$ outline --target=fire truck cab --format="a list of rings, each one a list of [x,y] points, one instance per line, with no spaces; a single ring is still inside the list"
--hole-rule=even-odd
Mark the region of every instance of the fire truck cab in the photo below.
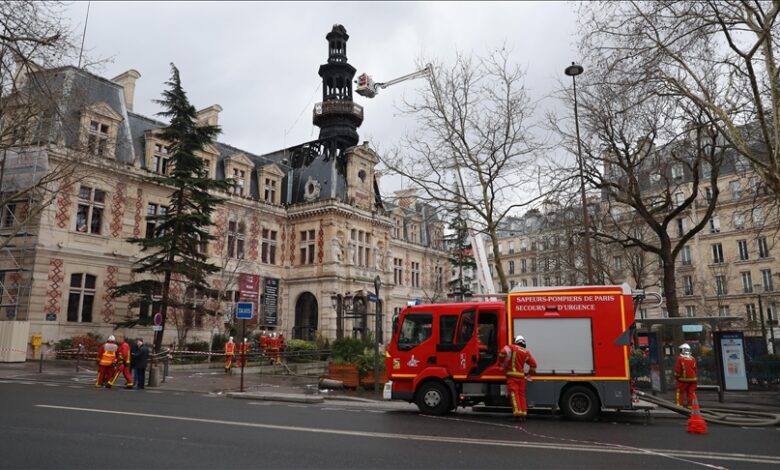
[[[386,352],[386,368],[389,380],[384,389],[384,398],[414,402],[423,413],[443,414],[462,406],[481,404],[489,406],[509,406],[505,383],[506,378],[498,357],[501,349],[517,335],[524,335],[529,350],[538,363],[536,374],[527,385],[526,395],[529,408],[550,408],[554,411],[559,409],[570,419],[587,420],[594,418],[602,408],[629,410],[632,406],[629,366],[630,329],[634,323],[633,292],[626,284],[619,286],[516,288],[508,295],[505,302],[473,302],[418,305],[405,308],[401,313]]]

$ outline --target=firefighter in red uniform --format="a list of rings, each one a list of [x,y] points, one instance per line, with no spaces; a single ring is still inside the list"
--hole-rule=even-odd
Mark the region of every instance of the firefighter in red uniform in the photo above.
[[[697,388],[697,361],[691,354],[691,348],[686,342],[680,346],[680,354],[677,358],[674,371],[676,383],[675,404],[679,406],[683,406],[683,396],[686,396],[687,407],[691,408],[693,402],[696,398],[695,392]]]
[[[268,351],[270,346],[270,337],[267,331],[264,330],[261,334],[261,335],[259,339],[259,346],[260,350],[263,354],[267,354]]]
[[[250,345],[247,338],[244,338],[243,342],[238,345],[238,355],[236,361],[236,367],[245,367],[247,364],[247,360],[246,355],[248,355],[250,351]]]
[[[224,353],[226,358],[225,368],[225,372],[230,373],[234,354],[235,356],[236,346],[234,342],[234,338],[231,336],[228,341],[225,345]]]
[[[120,374],[123,374],[126,381],[126,388],[131,389],[134,387],[131,369],[131,352],[130,347],[125,338],[122,339],[118,346],[118,356],[116,369],[109,383],[112,387]]]
[[[107,342],[101,345],[97,353],[98,375],[96,382],[96,388],[99,388],[105,385],[106,388],[111,388],[109,381],[113,375],[115,366],[117,362],[118,347],[115,342],[115,337],[112,335],[108,337]]]
[[[518,335],[514,339],[514,344],[508,345],[500,352],[499,358],[503,360],[503,367],[506,374],[507,390],[511,400],[513,415],[513,419],[520,422],[525,422],[527,415],[527,408],[525,395],[526,383],[526,375],[525,368],[526,362],[529,366],[528,381],[535,372],[537,364],[530,352],[526,348],[526,342],[523,336]]]

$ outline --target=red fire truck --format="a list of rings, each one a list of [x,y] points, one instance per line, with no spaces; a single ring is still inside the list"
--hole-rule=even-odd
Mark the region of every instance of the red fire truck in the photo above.
[[[442,414],[458,408],[483,403],[488,406],[509,406],[503,372],[498,357],[500,350],[517,335],[523,335],[538,365],[536,374],[528,384],[526,394],[529,407],[560,409],[568,418],[589,421],[603,409],[630,409],[632,405],[629,366],[630,329],[634,323],[634,296],[642,295],[624,284],[620,286],[517,288],[508,294],[505,302],[494,301],[419,305],[407,307],[401,313],[386,352],[387,383],[384,390],[384,398],[415,402],[423,413]]]

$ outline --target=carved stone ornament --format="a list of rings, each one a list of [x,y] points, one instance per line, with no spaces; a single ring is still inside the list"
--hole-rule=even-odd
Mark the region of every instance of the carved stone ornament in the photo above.
[[[320,195],[321,186],[320,181],[315,180],[310,175],[305,185],[304,195],[304,199],[308,202],[318,199]]]

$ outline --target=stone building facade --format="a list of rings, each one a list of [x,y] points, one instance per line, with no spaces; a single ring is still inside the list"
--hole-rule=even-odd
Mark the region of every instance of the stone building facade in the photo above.
[[[357,129],[363,119],[363,108],[352,101],[352,78],[356,70],[347,62],[346,47],[349,35],[339,24],[327,35],[329,60],[318,69],[323,81],[323,100],[314,106],[313,121],[322,130],[317,140],[269,153],[254,153],[218,141],[198,155],[208,162],[210,178],[235,180],[234,188],[214,214],[212,233],[218,239],[201,248],[222,270],[211,279],[212,287],[223,291],[223,300],[204,298],[181,283],[173,283],[173,294],[192,303],[192,308],[169,315],[163,345],[177,341],[177,331],[187,331],[187,342],[223,332],[235,300],[248,298],[239,285],[254,285],[259,314],[249,323],[251,328],[281,331],[288,338],[312,339],[318,334],[332,339],[374,330],[373,315],[379,305],[384,313],[383,336],[388,338],[393,313],[414,299],[432,300],[446,291],[447,256],[442,247],[442,221],[410,191],[400,192],[394,202],[384,200],[379,190],[378,156],[367,142],[359,143]],[[133,69],[110,80],[71,66],[38,73],[77,99],[63,103],[58,120],[45,130],[46,139],[20,141],[16,151],[46,163],[49,168],[79,157],[79,171],[55,184],[56,198],[26,230],[34,248],[19,270],[13,268],[18,259],[0,258],[4,289],[0,290],[1,319],[29,323],[29,333],[41,333],[45,342],[90,332],[106,335],[116,332],[114,325],[130,319],[153,316],[159,309],[157,302],[131,309],[128,298],[111,298],[109,288],[136,279],[131,267],[139,257],[138,247],[125,241],[130,237],[152,236],[153,224],[145,216],[165,212],[171,189],[150,183],[145,177],[168,172],[168,143],[158,137],[165,123],[133,112],[134,87],[141,74]],[[215,104],[197,112],[203,124],[218,124],[221,107]],[[12,282],[29,285],[28,303],[13,296]],[[151,327],[137,327],[122,333],[151,338]],[[222,311],[223,315],[203,315],[200,305]],[[21,204],[12,204],[2,210],[15,212],[18,220]],[[373,297],[377,276],[381,281],[378,302]]]
[[[681,317],[739,317],[738,321],[723,324],[743,331],[750,337],[766,339],[770,353],[780,338],[777,322],[780,305],[780,258],[778,210],[775,200],[760,184],[760,180],[747,162],[731,154],[723,163],[717,183],[720,192],[715,212],[703,230],[686,243],[676,260],[676,283]],[[501,256],[510,286],[530,286],[580,285],[586,283],[582,244],[581,207],[559,207],[550,203],[509,221],[501,232]],[[655,255],[594,242],[591,254],[596,284],[628,283],[632,287],[642,286],[646,291],[663,295],[661,262]],[[713,195],[709,183],[700,186],[696,202],[670,226],[670,236],[674,241],[704,218],[706,202]],[[613,219],[618,223],[631,223],[629,211],[607,201],[589,200],[589,208],[592,223]],[[637,316],[650,319],[669,317],[664,303],[647,302],[638,309]],[[673,198],[681,201],[691,193],[691,186],[682,170]],[[494,273],[494,284],[499,285]],[[495,261],[491,253],[488,260]]]

